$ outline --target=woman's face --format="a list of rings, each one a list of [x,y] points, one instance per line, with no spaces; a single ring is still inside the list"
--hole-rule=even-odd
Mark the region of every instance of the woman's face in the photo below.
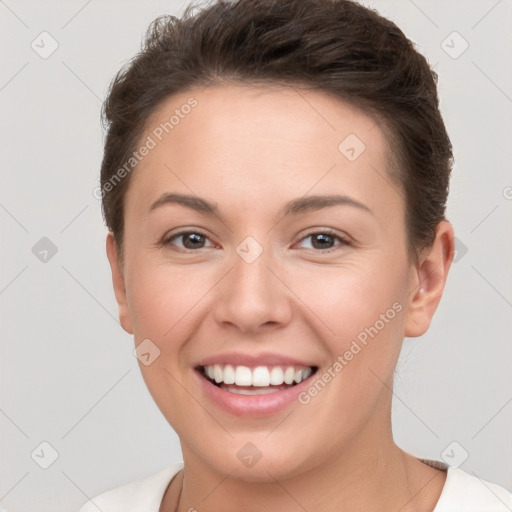
[[[388,443],[392,377],[403,337],[419,335],[428,326],[429,314],[413,306],[421,276],[407,258],[404,199],[397,183],[389,175],[388,145],[378,124],[352,107],[319,92],[234,86],[194,89],[166,100],[152,117],[140,144],[150,148],[133,173],[125,201],[124,265],[118,268],[111,236],[107,243],[122,326],[135,337],[143,377],[159,408],[180,437],[185,461],[252,481],[289,478],[337,457],[373,450],[378,443]],[[287,374],[307,379],[294,386],[267,385],[285,379]],[[205,378],[207,367],[228,382],[219,387]],[[239,384],[259,383],[250,387],[233,387],[233,371]]]

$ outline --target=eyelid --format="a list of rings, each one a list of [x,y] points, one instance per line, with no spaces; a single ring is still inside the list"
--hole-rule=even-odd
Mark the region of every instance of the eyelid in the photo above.
[[[339,244],[331,248],[325,249],[315,249],[313,248],[308,250],[318,253],[328,253],[337,250],[337,248],[344,246],[351,246],[355,243],[349,236],[345,234],[341,234],[334,230],[330,228],[322,227],[317,227],[301,235],[299,240],[297,243],[303,242],[307,238],[313,235],[318,234],[326,234],[338,239],[340,242]]]
[[[338,239],[340,243],[332,248],[324,249],[308,249],[317,253],[328,253],[337,250],[338,247],[353,245],[353,241],[348,235],[339,233],[331,228],[321,227],[316,228],[312,228],[308,231],[301,234],[297,243],[303,242],[307,238],[317,234],[326,234]],[[198,234],[203,236],[214,245],[218,245],[212,240],[209,235],[199,228],[186,228],[171,234],[165,234],[159,244],[162,247],[171,244],[172,240],[188,234]],[[177,246],[176,250],[183,252],[198,252],[205,249],[211,248],[212,246],[193,249],[184,248]]]
[[[164,235],[159,243],[160,247],[164,247],[171,244],[174,239],[190,234],[198,234],[203,236],[212,243],[213,246],[216,245],[209,235],[202,230],[197,228],[186,228],[173,233],[167,233]],[[190,249],[183,247],[176,246],[176,251],[187,252],[198,252],[202,250],[211,248],[211,246],[198,248],[199,249]]]

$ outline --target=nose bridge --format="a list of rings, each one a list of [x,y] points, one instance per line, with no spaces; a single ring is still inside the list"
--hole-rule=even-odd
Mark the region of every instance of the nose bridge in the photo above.
[[[218,322],[226,322],[237,325],[242,331],[254,330],[263,325],[271,323],[276,324],[283,324],[290,320],[290,306],[285,288],[268,267],[272,267],[274,260],[269,248],[264,248],[255,238],[248,236],[236,248],[232,258],[232,270],[224,281],[220,296],[216,305],[216,317]]]
[[[272,274],[268,268],[271,264],[272,257],[268,248],[264,251],[262,246],[256,246],[250,242],[244,242],[236,248],[236,256],[233,257],[233,277],[234,285],[239,293],[255,296],[255,294],[267,294],[274,283],[271,283]]]

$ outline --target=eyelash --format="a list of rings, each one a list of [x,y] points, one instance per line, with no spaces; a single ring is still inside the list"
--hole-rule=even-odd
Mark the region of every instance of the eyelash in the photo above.
[[[339,240],[340,243],[332,248],[326,249],[310,249],[308,250],[313,251],[318,254],[326,254],[338,250],[339,247],[344,246],[349,246],[353,245],[351,240],[347,238],[337,234],[333,231],[325,227],[323,230],[310,232],[301,238],[299,242],[301,242],[315,235],[328,235]],[[199,230],[191,230],[189,231],[182,231],[172,235],[163,239],[160,245],[163,246],[167,246],[171,245],[171,242],[178,238],[188,235],[193,234],[201,235],[207,239],[209,239],[207,235]],[[198,252],[203,249],[207,249],[207,247],[202,247],[198,249],[190,249],[178,247],[177,249],[172,249],[182,252]]]
[[[324,254],[333,252],[338,250],[344,246],[352,246],[352,241],[347,237],[342,236],[327,228],[325,228],[319,231],[314,231],[310,232],[301,238],[299,242],[302,242],[308,238],[312,237],[315,235],[327,235],[337,239],[340,243],[331,248],[327,249],[316,249],[314,248],[310,250],[317,254]]]

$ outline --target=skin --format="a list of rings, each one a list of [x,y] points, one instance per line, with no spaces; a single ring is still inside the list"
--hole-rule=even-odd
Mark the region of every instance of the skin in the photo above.
[[[124,259],[122,263],[112,234],[107,235],[107,250],[122,327],[139,343],[148,338],[160,349],[160,356],[147,366],[138,363],[151,395],[180,438],[185,468],[168,486],[160,511],[240,511],[341,511],[433,511],[447,475],[424,464],[394,445],[391,428],[392,379],[404,336],[415,337],[426,332],[440,300],[454,253],[453,228],[447,221],[439,223],[434,243],[414,264],[408,257],[403,193],[388,172],[389,148],[384,133],[371,118],[349,105],[320,92],[278,87],[226,85],[188,91],[167,99],[152,115],[143,139],[193,95],[199,104],[144,158],[133,173],[125,201]],[[372,326],[396,301],[403,307],[307,406],[297,403],[274,415],[245,419],[223,412],[208,400],[198,383],[193,367],[203,357],[231,351],[274,352],[317,364],[320,376],[366,327]],[[370,211],[344,204],[284,217],[279,214],[285,203],[298,197],[340,193],[365,204]],[[210,215],[176,204],[168,204],[150,211],[150,207],[164,192],[196,195],[218,205],[219,215]],[[337,148],[348,134],[355,134],[367,147],[355,161],[349,161]],[[235,250],[248,235],[254,238],[264,251],[253,263],[246,263]],[[263,454],[257,464],[248,469],[237,457],[238,451],[249,441]],[[183,236],[161,245],[160,241],[183,230],[206,234],[199,242]],[[322,246],[312,234],[324,232],[329,227],[335,236]]]

